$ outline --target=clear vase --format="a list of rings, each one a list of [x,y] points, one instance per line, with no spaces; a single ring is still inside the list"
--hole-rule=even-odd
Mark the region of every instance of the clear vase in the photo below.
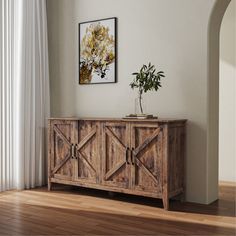
[[[144,98],[143,94],[138,93],[138,95],[135,99],[135,115],[140,116],[146,116],[146,102]]]

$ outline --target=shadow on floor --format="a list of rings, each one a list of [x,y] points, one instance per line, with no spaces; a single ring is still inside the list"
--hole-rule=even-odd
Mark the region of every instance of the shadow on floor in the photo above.
[[[220,199],[208,205],[203,204],[191,203],[187,202],[181,203],[180,201],[172,200],[170,202],[170,211],[192,213],[210,215],[225,216],[232,217],[236,217],[236,208],[235,199],[230,198],[228,199],[224,195],[224,199],[221,199],[221,193],[220,195]],[[92,196],[102,198],[107,198],[107,199],[111,198],[118,201],[123,201],[137,204],[150,206],[154,207],[163,208],[162,200],[153,198],[139,196],[131,195],[120,193],[115,193],[109,194],[110,192],[99,190],[80,187],[70,186],[58,185],[54,185],[53,191],[63,191],[69,190],[69,193],[73,192],[82,195]],[[220,191],[222,188],[224,192],[231,192],[230,196],[235,196],[235,187],[229,186],[231,187],[220,187]]]
[[[50,235],[102,235],[235,235],[235,229],[220,226],[204,224],[205,223],[192,223],[180,220],[176,216],[176,220],[162,219],[162,217],[157,217],[153,218],[142,216],[144,215],[137,216],[117,214],[110,212],[100,212],[99,208],[96,211],[92,208],[87,210],[73,209],[46,206],[22,203],[22,204],[13,205],[10,203],[5,203],[3,207],[0,203],[1,214],[5,215],[8,211],[11,215],[11,218],[6,221],[0,215],[0,234],[11,234]]]

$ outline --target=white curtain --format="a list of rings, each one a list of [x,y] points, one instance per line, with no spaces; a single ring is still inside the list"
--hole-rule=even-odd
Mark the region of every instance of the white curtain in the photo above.
[[[0,190],[16,188],[19,189],[31,188],[43,185],[46,181],[46,160],[45,141],[46,120],[49,116],[49,87],[48,64],[47,28],[46,13],[46,0],[1,0],[3,4],[8,5],[11,12],[15,13],[8,16],[11,22],[5,26],[7,33],[12,32],[8,37],[9,41],[9,52],[6,52],[6,57],[10,57],[10,62],[2,61],[1,66],[12,72],[7,76],[1,76],[4,85],[9,83],[8,90],[1,90],[9,96],[9,102],[5,98],[2,102],[4,110],[1,107],[1,115],[9,117],[8,121],[2,119],[1,128],[5,131],[0,133],[1,139],[1,144],[0,148],[2,164],[0,168],[0,182],[2,186],[8,186]],[[10,101],[11,107],[7,108]],[[3,136],[4,132],[8,139]],[[8,152],[6,156],[6,149]]]
[[[2,191],[14,188],[14,162],[12,150],[13,138],[12,132],[13,130],[13,70],[13,26],[12,28],[13,20],[13,1],[0,0],[0,5],[0,191]]]

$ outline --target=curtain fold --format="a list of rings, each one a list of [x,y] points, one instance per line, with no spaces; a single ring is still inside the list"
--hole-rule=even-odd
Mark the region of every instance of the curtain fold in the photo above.
[[[14,160],[12,152],[13,134],[13,125],[12,121],[13,117],[13,58],[13,44],[14,40],[13,29],[13,19],[14,0],[1,0],[0,5],[0,78],[0,142],[0,191],[8,190],[14,188],[15,184],[14,179],[15,179],[14,170]]]
[[[19,86],[17,86],[16,94],[19,99],[16,100],[18,119],[17,118],[15,141],[17,145],[16,153],[17,165],[16,185],[18,189],[31,188],[38,186],[40,186],[46,182],[46,167],[45,134],[46,120],[49,116],[49,86],[48,63],[47,27],[46,14],[46,0],[17,0],[19,5],[17,8],[19,11],[16,15],[18,19],[17,27],[19,28],[17,36],[18,40],[18,52],[16,58],[18,61],[18,72],[16,76]]]
[[[46,120],[49,116],[49,85],[48,62],[47,28],[46,13],[46,0],[0,0],[9,6],[11,13],[10,25],[6,25],[6,32],[11,32],[7,39],[8,41],[9,51],[5,53],[9,63],[5,59],[0,63],[4,70],[11,71],[6,75],[1,72],[1,100],[0,153],[1,153],[0,170],[0,191],[15,188],[20,189],[31,188],[43,185],[46,181],[46,158],[45,143]],[[1,49],[6,50],[4,46],[5,39],[1,34],[0,38],[4,40]],[[7,18],[5,14],[1,18],[5,21]],[[2,12],[6,13],[5,8]],[[9,98],[7,101],[5,97]]]

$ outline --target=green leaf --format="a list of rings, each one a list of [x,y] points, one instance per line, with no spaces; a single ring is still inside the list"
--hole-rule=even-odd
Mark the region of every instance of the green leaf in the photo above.
[[[154,90],[156,91],[161,87],[161,78],[165,77],[164,72],[162,71],[156,72],[155,66],[153,65],[152,65],[149,61],[148,66],[144,64],[141,68],[139,72],[135,72],[131,74],[134,76],[135,76],[132,83],[130,83],[131,89],[138,88],[139,92],[141,93]]]

